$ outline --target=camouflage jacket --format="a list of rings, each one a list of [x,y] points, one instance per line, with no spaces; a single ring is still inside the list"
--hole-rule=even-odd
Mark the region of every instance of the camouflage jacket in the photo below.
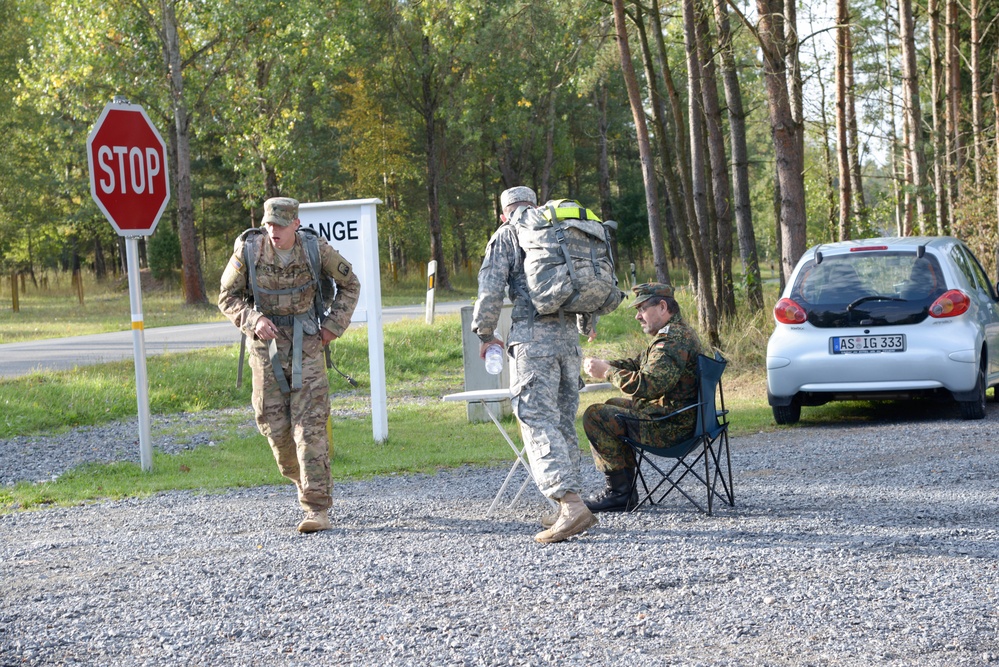
[[[697,356],[703,352],[697,333],[685,323],[679,312],[671,318],[668,324],[655,334],[647,349],[637,358],[608,361],[611,367],[606,374],[606,379],[635,401],[636,408],[650,417],[664,415],[697,402],[698,383]],[[692,424],[695,416],[693,410],[688,413]]]
[[[592,316],[576,315],[565,315],[561,321],[559,315],[537,316],[528,296],[526,276],[524,272],[524,253],[519,244],[516,231],[512,224],[508,223],[501,226],[493,235],[488,243],[483,261],[478,276],[478,295],[474,308],[471,329],[484,343],[493,337],[505,296],[508,295],[513,307],[511,315],[512,327],[508,343],[528,342],[550,334],[557,330],[574,337],[580,334],[587,334],[591,327]],[[575,323],[575,331],[571,328],[570,323]]]
[[[223,314],[252,339],[255,325],[262,315],[292,315],[307,312],[313,307],[315,288],[311,287],[296,293],[277,295],[260,294],[260,302],[254,309],[253,296],[244,261],[244,242],[242,236],[235,242],[233,254],[222,276],[218,305]],[[360,284],[349,263],[323,239],[319,239],[322,275],[333,279],[337,288],[335,294],[323,294],[325,308],[331,310],[321,325],[339,337],[347,328],[359,297]],[[258,286],[272,290],[284,289],[301,286],[313,282],[308,258],[300,235],[292,249],[292,258],[289,264],[283,266],[269,238],[264,234],[257,245],[256,272]]]

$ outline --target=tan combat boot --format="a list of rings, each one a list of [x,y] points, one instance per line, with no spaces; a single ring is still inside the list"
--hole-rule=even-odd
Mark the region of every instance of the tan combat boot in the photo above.
[[[598,520],[583,502],[578,493],[572,492],[566,494],[559,500],[560,510],[558,518],[553,526],[535,535],[535,540],[542,543],[552,543],[564,541],[570,537],[581,533],[598,523]]]
[[[312,533],[331,529],[331,523],[327,511],[324,510],[319,512],[309,511],[305,513],[305,517],[298,525],[297,530],[302,533]]]
[[[550,528],[557,522],[561,509],[560,505],[548,512],[542,514],[540,518],[540,523],[543,528]]]

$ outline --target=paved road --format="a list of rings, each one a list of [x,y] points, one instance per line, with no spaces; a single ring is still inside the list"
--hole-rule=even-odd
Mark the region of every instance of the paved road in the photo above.
[[[132,330],[118,332],[33,341],[0,345],[0,378],[18,377],[39,370],[69,370],[77,366],[132,359],[134,354]],[[147,356],[171,352],[182,352],[209,347],[224,346],[239,342],[239,331],[228,322],[209,323],[144,329],[144,339]],[[420,305],[387,307],[383,309],[382,318],[384,323],[407,319],[424,318],[426,306]],[[459,313],[462,306],[470,305],[470,301],[436,303],[435,314]]]

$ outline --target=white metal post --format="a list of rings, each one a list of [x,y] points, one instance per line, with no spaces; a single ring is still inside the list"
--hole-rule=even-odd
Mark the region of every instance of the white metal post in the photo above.
[[[152,470],[152,450],[151,446],[149,396],[144,337],[144,326],[138,254],[138,237],[130,236],[125,239],[132,327],[137,399],[140,448],[140,460],[142,470],[148,472]]]
[[[435,289],[437,266],[436,260],[431,260],[428,265],[428,284],[426,300],[426,305],[425,320],[427,324],[433,324],[435,312]]]
[[[388,437],[387,408],[387,392],[384,356],[384,336],[382,323],[377,234],[374,203],[370,202],[361,207],[361,228],[366,231],[361,237],[363,258],[375,279],[362,286],[366,293],[369,364],[370,375],[373,439],[378,443],[384,443]]]

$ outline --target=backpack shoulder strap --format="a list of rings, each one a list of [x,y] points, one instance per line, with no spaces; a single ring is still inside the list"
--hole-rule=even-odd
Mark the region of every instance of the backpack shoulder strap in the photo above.
[[[300,227],[298,231],[299,237],[302,241],[308,258],[313,279],[318,282],[321,274],[321,262],[318,239],[319,240],[318,234],[312,228],[304,227]]]
[[[258,228],[249,228],[242,233],[239,238],[244,242],[243,250],[244,258],[244,263],[247,267],[249,281],[253,297],[254,308],[256,308],[259,301],[258,287],[257,283],[255,266],[257,250],[259,246],[260,236],[265,232]]]
[[[302,241],[309,261],[310,271],[316,288],[314,298],[314,314],[318,323],[322,324],[325,308],[323,294],[322,267],[319,246],[319,237],[316,231],[309,227],[299,227],[299,237]]]

